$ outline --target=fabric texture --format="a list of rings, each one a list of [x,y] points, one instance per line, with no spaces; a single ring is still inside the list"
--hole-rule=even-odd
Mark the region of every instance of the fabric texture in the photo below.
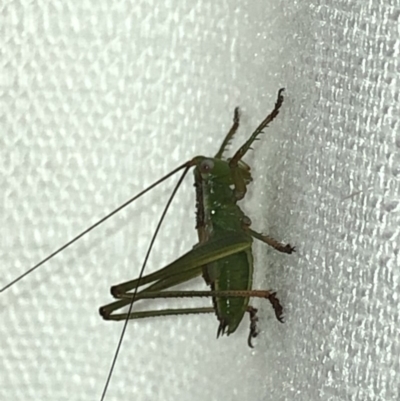
[[[398,0],[373,1],[243,1],[161,2],[152,0],[115,2],[9,1],[3,3],[1,21],[0,171],[2,194],[0,234],[0,283],[2,287],[114,208],[180,164],[198,154],[214,155],[232,122],[234,106],[241,108],[241,127],[230,148],[233,153],[273,107],[279,87],[286,87],[282,111],[244,160],[251,165],[254,180],[242,205],[256,229],[297,247],[296,255],[280,254],[260,242],[254,245],[255,268],[254,289],[274,289],[285,309],[285,324],[278,323],[267,301],[251,300],[258,311],[260,332],[251,351],[247,346],[248,320],[233,335],[215,340],[218,324],[214,315],[187,316],[149,319],[130,322],[105,400],[246,400],[364,400],[399,400],[399,230],[400,224],[399,43],[400,4]],[[150,239],[175,180],[170,180],[0,295],[0,400],[82,401],[100,399],[123,323],[102,321],[97,308],[111,301],[109,286],[137,277]],[[196,242],[193,183],[191,173],[176,197],[149,260],[148,271],[158,269],[190,249]],[[209,299],[141,302],[143,307],[210,305]],[[181,288],[206,288],[200,279]]]

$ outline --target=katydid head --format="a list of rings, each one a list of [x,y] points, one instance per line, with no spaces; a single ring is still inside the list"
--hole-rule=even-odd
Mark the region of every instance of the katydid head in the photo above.
[[[220,159],[214,158],[205,158],[201,162],[197,167],[203,178],[204,179],[209,179],[215,181],[219,181],[230,184],[231,178],[230,170],[229,165],[226,161]]]
[[[217,158],[209,158],[201,156],[196,158],[197,160],[195,165],[195,169],[199,172],[203,180],[208,181],[217,182],[221,184],[229,185],[233,184],[232,168],[230,166],[228,161]],[[248,178],[250,175],[248,171],[244,170],[242,171],[247,173]],[[241,169],[239,166],[239,169],[242,173]]]
[[[214,160],[210,158],[204,158],[200,163],[198,167],[201,174],[204,175],[211,173],[214,168]]]

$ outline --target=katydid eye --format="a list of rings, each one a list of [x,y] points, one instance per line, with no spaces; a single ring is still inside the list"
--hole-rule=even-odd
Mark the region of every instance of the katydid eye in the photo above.
[[[247,227],[251,226],[252,222],[250,218],[248,216],[244,216],[242,219],[242,224],[245,226],[249,226]]]
[[[200,169],[202,173],[208,173],[213,169],[214,165],[214,164],[213,160],[209,159],[204,159],[201,163],[200,165]]]

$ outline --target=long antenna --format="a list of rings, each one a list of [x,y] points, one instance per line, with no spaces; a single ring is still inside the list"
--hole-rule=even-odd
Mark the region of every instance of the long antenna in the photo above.
[[[188,169],[190,167],[194,165],[196,158],[183,164],[172,171],[145,189],[137,195],[133,197],[118,207],[113,211],[102,218],[58,249],[12,281],[5,286],[0,290],[0,293],[6,290],[16,283],[23,279],[42,265],[51,259],[74,243],[85,235],[117,213],[149,191],[179,171],[184,168]]]
[[[113,373],[126,331],[130,314],[131,314],[138,289],[140,285],[140,281],[143,275],[144,271],[146,265],[152,249],[156,238],[161,227],[163,221],[175,195],[188,171],[195,163],[196,158],[195,158],[189,162],[185,163],[186,167],[182,175],[176,185],[165,207],[152,238],[139,274],[138,281],[133,293],[132,299],[130,303],[128,312],[127,317],[124,322],[119,341],[117,345],[106,382],[103,391],[101,398],[101,401],[104,401]]]

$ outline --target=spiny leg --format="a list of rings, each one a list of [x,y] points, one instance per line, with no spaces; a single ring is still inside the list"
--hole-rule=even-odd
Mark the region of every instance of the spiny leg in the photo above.
[[[223,155],[223,153],[233,137],[237,130],[239,126],[240,114],[238,106],[234,109],[234,113],[233,124],[230,130],[224,139],[224,140],[219,150],[215,156],[215,158],[221,159]]]
[[[276,296],[276,292],[272,292],[274,293],[269,293],[268,299],[272,305],[273,308],[275,312],[276,318],[282,323],[284,323],[283,314],[283,308],[280,303],[277,297]]]
[[[284,99],[282,93],[284,90],[283,88],[278,91],[278,96],[273,110],[261,123],[245,143],[235,154],[229,162],[235,186],[235,195],[238,200],[242,199],[245,195],[246,191],[246,186],[241,175],[239,170],[238,163],[250,148],[252,144],[268,125],[271,122],[276,118],[279,113],[279,110],[282,105]]]
[[[248,339],[248,344],[250,348],[254,348],[251,341],[253,337],[254,338],[257,337],[258,333],[257,326],[258,319],[257,314],[257,309],[249,305],[247,308],[247,312],[249,313],[250,321],[250,327]]]
[[[293,248],[290,244],[282,244],[282,243],[267,235],[260,234],[249,228],[247,228],[247,229],[251,235],[252,236],[257,239],[267,244],[275,249],[280,252],[284,253],[291,254],[296,251],[294,246]]]
[[[276,292],[274,292],[263,290],[231,290],[229,291],[166,291],[148,292],[144,291],[135,295],[134,303],[141,299],[174,298],[197,297],[242,297],[247,298],[254,297],[268,299],[272,305],[277,319],[283,324],[283,309],[276,297]],[[131,312],[128,318],[127,314],[121,314],[111,315],[114,311],[130,304],[134,295],[134,294],[129,293],[119,295],[120,300],[101,307],[99,311],[102,317],[106,320],[124,320],[118,317],[124,315],[124,318],[134,319],[146,317],[160,316],[164,313],[167,315],[173,315],[175,310],[167,310],[161,311],[153,310],[142,312]],[[183,313],[177,313],[180,314],[187,314],[188,312]],[[200,313],[207,313],[205,312],[197,312]]]
[[[247,216],[242,217],[242,228],[248,232],[251,236],[267,244],[275,249],[280,252],[290,254],[296,251],[294,246],[293,248],[290,244],[284,244],[267,235],[259,233],[249,228],[252,224],[251,219]]]
[[[274,107],[273,111],[265,118],[251,136],[239,150],[235,154],[229,163],[231,167],[236,167],[239,161],[246,153],[250,148],[252,144],[267,126],[271,122],[276,118],[279,113],[280,108],[282,105],[284,99],[282,93],[285,90],[282,87],[278,92],[277,100]]]
[[[249,241],[248,235],[239,231],[237,232],[228,232],[223,236],[217,236],[197,245],[191,250],[163,268],[147,275],[112,287],[112,295],[116,298],[125,293],[136,288],[139,283],[140,286],[151,283],[152,290],[160,290],[172,287],[183,282],[196,278],[202,274],[202,266],[228,256],[242,251],[247,250],[251,247],[251,241]]]
[[[131,312],[128,316],[128,313],[121,313],[110,315],[103,316],[104,320],[120,321],[124,321],[127,319],[131,320],[144,318],[164,316],[172,316],[194,314],[198,314],[215,313],[214,308],[210,307],[205,307],[201,308],[185,308],[173,309],[155,310],[136,312]]]

